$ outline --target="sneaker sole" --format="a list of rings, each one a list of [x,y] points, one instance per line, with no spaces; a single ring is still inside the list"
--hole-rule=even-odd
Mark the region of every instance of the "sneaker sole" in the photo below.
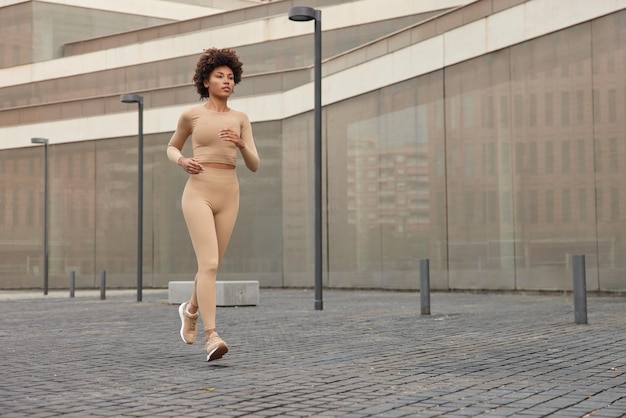
[[[214,349],[209,353],[207,355],[207,362],[208,362],[222,358],[224,354],[228,353],[228,348],[226,344],[220,344]]]
[[[179,315],[181,321],[181,325],[180,334],[182,340],[187,344],[193,344],[193,340],[192,342],[189,342],[186,340],[185,339],[183,331],[184,331],[184,314],[183,309],[185,305],[184,303],[180,305],[178,309]]]

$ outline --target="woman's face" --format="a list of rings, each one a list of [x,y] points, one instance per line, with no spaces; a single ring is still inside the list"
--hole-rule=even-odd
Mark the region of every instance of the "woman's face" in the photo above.
[[[221,66],[213,69],[209,76],[209,78],[205,80],[204,84],[208,89],[210,97],[227,99],[232,94],[234,87],[234,76],[232,70],[227,66]]]

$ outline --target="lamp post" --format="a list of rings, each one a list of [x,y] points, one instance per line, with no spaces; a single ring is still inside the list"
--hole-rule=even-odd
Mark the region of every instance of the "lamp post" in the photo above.
[[[322,284],[322,141],[321,134],[322,130],[321,81],[321,11],[309,7],[297,6],[289,9],[288,16],[290,20],[299,22],[313,20],[315,21],[314,44],[315,53],[314,64],[314,145],[315,187],[314,195],[315,199],[315,299],[314,306],[316,310],[323,310]]]
[[[138,224],[137,229],[137,301],[142,302],[142,279],[143,233],[143,96],[135,94],[121,94],[120,101],[124,103],[138,103],[138,192],[138,207],[137,220]]]
[[[31,143],[36,144],[44,144],[44,261],[44,268],[43,291],[44,295],[48,295],[49,273],[49,241],[48,228],[49,208],[48,209],[49,194],[49,140],[45,138],[31,138]]]

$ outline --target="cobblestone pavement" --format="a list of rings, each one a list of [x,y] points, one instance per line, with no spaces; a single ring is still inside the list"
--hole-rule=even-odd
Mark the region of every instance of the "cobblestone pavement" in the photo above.
[[[323,311],[314,311],[312,290],[261,289],[261,303],[258,307],[218,308],[219,331],[232,349],[223,359],[206,364],[203,344],[186,345],[180,340],[177,307],[167,304],[167,290],[144,291],[144,301],[137,304],[134,292],[109,290],[106,300],[99,300],[99,293],[77,291],[75,299],[59,294],[0,292],[0,417],[98,416],[199,417],[305,417],[493,416],[626,417],[626,297],[589,297],[587,325],[575,325],[572,296],[436,293],[431,294],[431,316],[420,316],[419,293],[406,292],[325,290]]]

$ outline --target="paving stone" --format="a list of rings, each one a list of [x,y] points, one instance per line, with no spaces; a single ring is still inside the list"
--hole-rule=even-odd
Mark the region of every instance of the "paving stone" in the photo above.
[[[97,292],[72,298],[0,292],[0,416],[68,416],[233,417],[304,416],[329,417],[478,416],[580,416],[617,417],[626,415],[626,355],[626,297],[589,297],[589,325],[574,325],[571,301],[560,296],[442,293],[431,293],[431,318],[420,316],[419,294],[408,292],[326,290],[323,311],[314,311],[312,290],[261,289],[261,303],[255,307],[218,308],[218,328],[231,349],[220,361],[206,363],[202,344],[187,345],[180,341],[177,307],[167,303],[167,289],[144,289],[144,302],[136,303],[134,292],[110,290],[102,302]]]

